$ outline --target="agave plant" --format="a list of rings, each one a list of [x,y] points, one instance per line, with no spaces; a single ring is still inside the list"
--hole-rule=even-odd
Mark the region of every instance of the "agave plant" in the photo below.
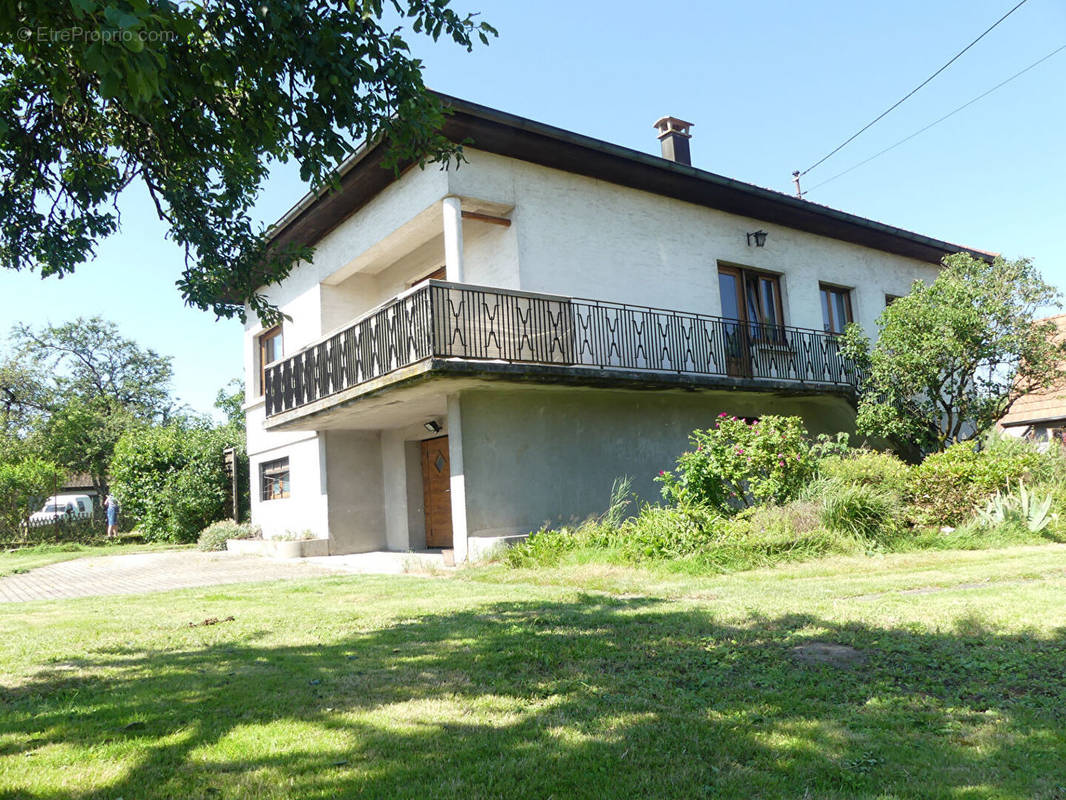
[[[1048,495],[1041,499],[1027,490],[1023,482],[1019,481],[1017,493],[998,493],[989,500],[985,508],[978,511],[979,518],[985,523],[992,526],[1008,523],[1024,524],[1030,532],[1037,533],[1050,523],[1049,511],[1052,501],[1052,496]]]

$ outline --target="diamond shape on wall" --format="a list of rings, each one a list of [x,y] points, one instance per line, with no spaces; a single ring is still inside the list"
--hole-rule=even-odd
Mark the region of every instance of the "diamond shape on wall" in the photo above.
[[[438,452],[437,456],[434,462],[434,465],[438,473],[442,472],[443,468],[446,463],[441,453]]]

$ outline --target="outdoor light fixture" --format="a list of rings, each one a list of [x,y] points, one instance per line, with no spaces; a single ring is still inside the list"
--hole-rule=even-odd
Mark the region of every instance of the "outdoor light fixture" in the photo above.
[[[756,247],[764,247],[768,234],[765,230],[760,230],[746,234],[748,247],[752,245],[753,239]]]
[[[435,420],[430,420],[426,422],[425,421],[424,426],[427,431],[431,433],[438,433],[442,430],[442,426]]]

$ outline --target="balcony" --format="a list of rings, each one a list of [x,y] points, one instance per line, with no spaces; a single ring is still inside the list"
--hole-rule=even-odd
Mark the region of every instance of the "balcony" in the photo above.
[[[474,374],[490,373],[524,379],[685,387],[704,386],[758,390],[831,391],[853,394],[857,383],[856,366],[839,354],[837,338],[812,329],[754,324],[700,314],[542,294],[433,281],[423,283],[354,321],[344,329],[265,368],[265,398],[267,419],[336,397],[348,398],[357,389],[423,363],[431,372]]]

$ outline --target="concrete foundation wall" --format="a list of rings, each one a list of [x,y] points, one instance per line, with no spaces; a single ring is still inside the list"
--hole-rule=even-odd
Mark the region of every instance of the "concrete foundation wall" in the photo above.
[[[512,390],[475,390],[461,394],[463,462],[465,466],[466,519],[471,553],[479,551],[474,539],[511,536],[537,530],[541,526],[577,522],[606,510],[614,480],[629,475],[633,490],[644,499],[657,501],[660,493],[654,479],[660,470],[672,468],[678,455],[687,448],[689,432],[698,427],[710,427],[720,412],[744,416],[791,413],[803,417],[811,434],[854,431],[854,410],[842,399],[829,397],[787,398],[767,394],[715,392],[697,393],[638,392],[591,389],[527,389]]]
[[[381,435],[377,433],[329,430],[323,433],[325,447],[326,479],[328,489],[330,554],[365,552],[384,549],[386,545]]]
[[[426,545],[426,532],[424,498],[421,465],[421,447],[420,442],[413,441],[404,443],[405,453],[405,479],[408,547],[414,550],[424,549]]]

